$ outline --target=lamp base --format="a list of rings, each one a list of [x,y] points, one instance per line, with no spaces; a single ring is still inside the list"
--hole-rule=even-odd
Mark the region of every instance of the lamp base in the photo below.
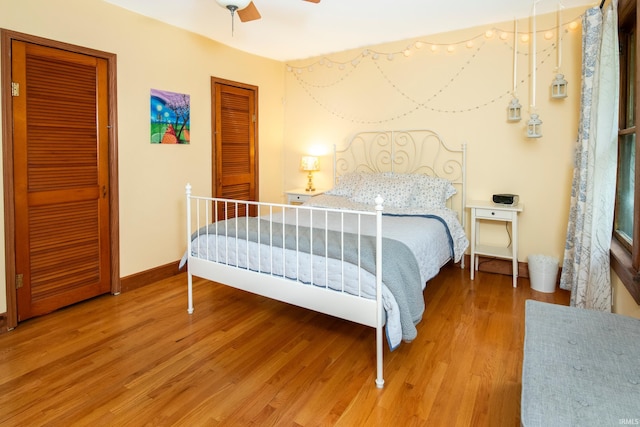
[[[312,173],[313,172],[309,171],[308,176],[308,182],[305,191],[310,192],[311,192],[316,190],[314,186],[313,187],[312,177]]]

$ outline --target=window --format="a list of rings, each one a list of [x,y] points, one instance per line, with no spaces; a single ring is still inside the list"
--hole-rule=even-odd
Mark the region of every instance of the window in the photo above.
[[[636,144],[636,132],[637,114],[636,103],[638,87],[636,80],[638,76],[637,45],[637,0],[620,0],[618,8],[620,51],[620,118],[618,140],[618,163],[617,186],[614,231],[611,248],[612,267],[639,305],[640,301],[640,188],[636,188],[635,184],[637,175],[640,171],[640,159]]]

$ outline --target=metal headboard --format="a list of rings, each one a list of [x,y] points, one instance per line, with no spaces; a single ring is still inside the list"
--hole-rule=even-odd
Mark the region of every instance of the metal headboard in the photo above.
[[[450,208],[457,212],[463,227],[465,227],[466,179],[466,144],[462,144],[460,149],[453,149],[448,146],[437,132],[426,129],[416,130],[382,131],[367,131],[358,133],[353,136],[344,149],[338,149],[334,144],[334,184],[341,175],[350,172],[359,172],[374,173],[383,172],[424,174],[444,178],[452,182],[458,193],[450,199]]]

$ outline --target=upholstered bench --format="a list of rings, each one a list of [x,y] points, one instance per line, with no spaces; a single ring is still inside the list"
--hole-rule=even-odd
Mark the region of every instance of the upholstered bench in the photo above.
[[[528,300],[526,304],[524,354],[522,376],[521,425],[525,427],[542,426],[599,426],[640,425],[640,320],[624,316]]]

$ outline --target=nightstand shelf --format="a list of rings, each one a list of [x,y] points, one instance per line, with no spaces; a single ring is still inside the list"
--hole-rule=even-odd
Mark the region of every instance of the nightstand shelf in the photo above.
[[[481,255],[492,256],[500,258],[511,259],[512,257],[512,247],[500,247],[487,245],[477,244],[475,250],[475,255]]]
[[[317,189],[314,191],[307,191],[303,188],[289,190],[285,192],[287,199],[287,204],[301,204],[309,200],[311,197],[322,194],[325,191]]]
[[[470,276],[472,281],[478,268],[478,256],[483,255],[497,258],[510,259],[512,263],[513,287],[517,287],[518,267],[518,214],[523,211],[524,207],[522,203],[512,206],[496,204],[491,202],[479,201],[472,201],[466,204],[471,212],[471,237]],[[512,234],[512,238],[511,245],[507,247],[501,247],[483,244],[479,244],[479,226],[482,221],[501,221],[507,223],[511,222]]]

